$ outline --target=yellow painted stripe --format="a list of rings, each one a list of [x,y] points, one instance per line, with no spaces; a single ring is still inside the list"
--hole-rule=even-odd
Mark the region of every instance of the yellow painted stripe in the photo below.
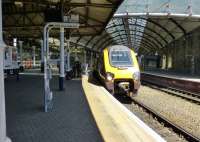
[[[128,115],[127,114],[121,107],[106,94],[104,88],[90,83],[88,83],[88,78],[85,76],[83,76],[82,81],[83,88],[87,99],[91,110],[96,122],[99,129],[103,138],[106,142],[151,142],[160,141],[164,140],[158,135],[158,138],[152,135],[152,133],[149,133],[137,123],[133,120],[133,118]]]

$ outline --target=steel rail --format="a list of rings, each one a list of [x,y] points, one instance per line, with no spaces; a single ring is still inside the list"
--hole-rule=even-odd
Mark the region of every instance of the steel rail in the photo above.
[[[180,134],[183,135],[186,140],[195,142],[199,142],[200,140],[200,138],[197,137],[187,131],[183,128],[175,124],[171,121],[158,113],[154,110],[147,106],[141,102],[133,98],[132,99],[133,102],[141,107],[151,114],[155,117],[160,121],[164,123],[165,125],[166,126],[172,128],[175,132]]]
[[[166,93],[170,95],[174,95],[175,96],[180,97],[189,101],[190,101],[200,104],[200,98],[199,94],[192,93],[184,90],[182,90],[175,88],[169,87],[165,87],[163,88],[163,85],[160,85],[148,82],[149,81],[142,81],[144,85],[148,85],[146,86],[153,88],[151,89],[155,89]],[[161,86],[162,88],[160,88]],[[156,86],[158,87],[155,87]]]

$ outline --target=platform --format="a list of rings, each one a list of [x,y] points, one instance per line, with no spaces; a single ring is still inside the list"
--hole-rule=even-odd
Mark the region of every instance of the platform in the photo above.
[[[97,85],[88,81],[88,77],[83,75],[82,82],[80,79],[76,79],[68,81],[65,81],[65,92],[58,91],[58,78],[54,77],[51,84],[54,94],[54,108],[52,112],[44,113],[42,108],[43,98],[43,76],[34,74],[34,75],[25,74],[20,76],[20,81],[16,82],[15,78],[6,79],[5,83],[6,87],[6,96],[7,118],[8,135],[12,140],[14,142],[84,142],[103,142],[101,141],[110,142],[142,142],[140,141],[149,142],[165,142],[162,138],[132,113],[121,104],[110,94],[107,91],[104,87]]]
[[[85,93],[90,106],[91,110],[96,121],[98,127],[103,137],[106,142],[142,142],[164,142],[164,139],[163,139],[156,133],[131,112],[124,106],[119,102],[102,86],[97,85],[88,81],[88,77],[87,76],[83,76],[82,82]]]
[[[65,81],[65,91],[63,92],[58,91],[58,79],[54,78],[51,83],[53,89],[54,95],[54,107],[53,111],[48,113],[44,113],[42,108],[43,98],[43,76],[29,75],[20,75],[20,81],[16,82],[15,78],[11,79],[7,79],[5,82],[6,94],[7,122],[7,129],[8,135],[12,140],[12,142],[102,142],[103,140],[90,111],[90,109],[86,99],[84,96],[81,84],[81,80],[77,79],[78,80]]]
[[[200,76],[185,75],[177,73],[166,72],[152,71],[143,71],[142,73],[153,75],[164,77],[175,79],[183,80],[188,81],[199,82],[200,84]]]

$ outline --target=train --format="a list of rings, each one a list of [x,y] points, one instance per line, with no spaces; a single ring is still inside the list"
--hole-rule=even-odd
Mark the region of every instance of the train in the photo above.
[[[96,66],[94,67],[93,74],[98,77],[103,84],[106,88],[107,90],[113,94],[125,93],[130,96],[136,96],[140,87],[140,71],[138,63],[135,52],[131,49],[125,46],[121,45],[114,45],[103,49],[102,53],[97,60]]]

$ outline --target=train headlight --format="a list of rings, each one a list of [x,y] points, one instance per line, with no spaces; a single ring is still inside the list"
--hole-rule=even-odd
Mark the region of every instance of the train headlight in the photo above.
[[[133,73],[133,79],[138,81],[139,79],[140,81],[140,73],[141,72],[137,71]]]
[[[112,81],[114,77],[114,74],[113,74],[109,72],[106,73],[106,78],[108,81]]]

